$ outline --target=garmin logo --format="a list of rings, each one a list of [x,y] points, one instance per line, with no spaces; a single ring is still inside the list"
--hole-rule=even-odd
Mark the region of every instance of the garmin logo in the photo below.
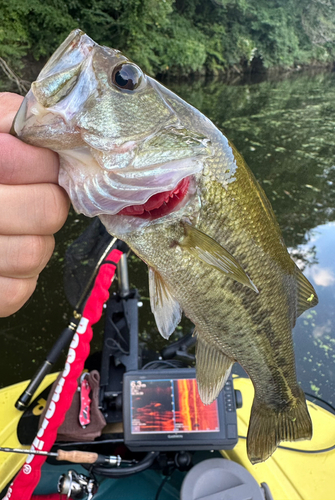
[[[171,439],[179,438],[183,438],[183,435],[181,434],[175,434],[171,435],[167,435],[168,438]]]

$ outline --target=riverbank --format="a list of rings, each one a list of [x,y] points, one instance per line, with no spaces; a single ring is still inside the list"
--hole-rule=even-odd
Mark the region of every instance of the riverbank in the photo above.
[[[288,71],[307,66],[333,66],[335,59],[335,4],[318,0],[279,0],[261,3],[257,0],[165,0],[161,2],[150,0],[123,0],[102,2],[98,0],[87,0],[84,4],[78,0],[53,2],[49,0],[16,0],[0,6],[0,56],[21,78],[31,80],[35,78],[37,72],[32,76],[26,74],[27,67],[25,63],[29,62],[28,68],[42,65],[72,30],[79,27],[98,43],[119,49],[151,76],[162,79],[167,77],[185,78],[195,75],[231,78],[236,74]]]
[[[182,82],[187,81],[191,83],[197,81],[205,83],[209,81],[218,81],[230,85],[240,85],[261,83],[266,80],[271,81],[280,81],[298,74],[308,74],[312,76],[319,73],[335,71],[335,61],[330,63],[322,63],[314,61],[309,64],[303,64],[290,67],[277,66],[269,68],[265,68],[260,64],[256,64],[252,66],[235,65],[225,71],[219,71],[215,73],[199,72],[190,73],[187,77],[167,73],[163,73],[156,75],[156,79],[169,86],[169,83]],[[47,61],[47,57],[37,61],[30,57],[25,57],[22,62],[22,68],[20,74],[17,74],[10,68],[12,74],[8,74],[1,65],[1,57],[0,60],[0,92],[8,91],[18,93],[24,95],[30,87],[31,82],[35,80]]]

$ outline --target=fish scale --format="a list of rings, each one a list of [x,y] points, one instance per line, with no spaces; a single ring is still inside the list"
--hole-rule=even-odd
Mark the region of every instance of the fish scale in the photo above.
[[[100,46],[79,30],[75,30],[57,50],[28,93],[15,119],[14,130],[19,138],[31,144],[50,148],[60,153],[61,163],[59,182],[67,191],[76,210],[89,216],[98,215],[111,234],[125,241],[149,267],[150,301],[159,332],[167,339],[180,321],[182,311],[194,323],[197,338],[196,367],[199,394],[205,404],[212,403],[222,388],[234,361],[238,361],[249,374],[255,389],[247,440],[248,457],[252,463],[265,461],[282,440],[311,439],[312,427],[304,395],[297,382],[291,329],[300,313],[318,303],[315,291],[290,258],[270,204],[242,157],[228,140],[204,115],[144,73],[118,51]],[[127,63],[127,81],[114,79]],[[183,181],[187,187],[174,196],[177,186]],[[157,208],[155,200],[163,204]]]

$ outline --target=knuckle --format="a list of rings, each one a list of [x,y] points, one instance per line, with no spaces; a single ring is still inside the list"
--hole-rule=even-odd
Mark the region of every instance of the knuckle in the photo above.
[[[52,236],[28,236],[24,242],[24,250],[16,253],[15,271],[24,276],[33,276],[39,273],[43,269],[50,258],[54,247],[54,240]]]
[[[9,99],[13,96],[16,96],[16,94],[6,91],[2,92],[0,92],[0,101]]]
[[[14,98],[12,97],[17,95],[10,92],[1,92],[0,95],[0,107],[5,106],[7,105],[9,101],[13,99]]]
[[[15,151],[16,150],[12,151],[11,144],[11,138],[8,134],[4,134],[0,133],[0,147],[1,151],[0,162],[0,168],[2,183],[10,183],[13,175],[13,165],[15,165],[15,159],[13,157],[13,153],[15,157]],[[9,161],[10,158],[13,158],[12,161]]]
[[[60,186],[53,184],[49,184],[46,193],[42,211],[43,212],[42,216],[44,220],[45,233],[49,234],[53,234],[61,228],[65,222],[68,214],[69,206],[69,202],[67,196],[65,192]]]
[[[3,299],[0,304],[0,317],[6,317],[14,313],[20,309],[30,297],[34,291],[36,286],[37,277],[25,279],[8,278],[4,277],[0,277],[0,289],[1,295]]]
[[[44,236],[32,235],[25,235],[15,236],[0,236],[0,245],[1,249],[0,260],[0,275],[12,278],[28,278],[36,276],[44,268],[51,256],[54,248],[54,237],[51,235]]]
[[[13,93],[5,92],[0,94],[0,132],[9,132],[11,124],[20,105],[23,99],[23,97]]]

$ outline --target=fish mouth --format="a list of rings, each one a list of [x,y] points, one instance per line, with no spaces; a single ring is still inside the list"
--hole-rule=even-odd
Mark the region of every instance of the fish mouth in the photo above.
[[[123,215],[142,218],[143,219],[157,219],[167,215],[174,211],[187,195],[190,184],[190,177],[183,178],[173,190],[157,193],[151,196],[144,204],[127,206],[117,213],[117,215]]]

